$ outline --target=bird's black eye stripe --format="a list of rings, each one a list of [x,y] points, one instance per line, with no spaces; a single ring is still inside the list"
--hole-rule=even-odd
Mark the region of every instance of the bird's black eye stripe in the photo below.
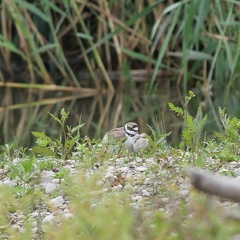
[[[127,125],[128,130],[133,130],[133,127],[128,125],[128,127]]]
[[[127,126],[128,130],[134,130],[132,131],[138,130],[138,126],[137,125],[129,126],[130,125]]]

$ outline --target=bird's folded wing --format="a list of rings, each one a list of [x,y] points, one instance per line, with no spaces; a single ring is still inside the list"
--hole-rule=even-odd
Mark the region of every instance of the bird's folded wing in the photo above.
[[[120,140],[125,139],[125,132],[123,126],[122,128],[118,128],[112,129],[109,133],[109,138],[115,140],[113,139],[117,140]]]
[[[117,141],[124,141],[126,139],[125,132],[123,127],[119,128],[115,128],[105,134],[103,138],[103,142],[106,143],[111,143]]]

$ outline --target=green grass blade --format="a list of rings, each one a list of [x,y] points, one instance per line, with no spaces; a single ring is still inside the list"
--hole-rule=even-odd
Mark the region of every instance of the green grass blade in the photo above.
[[[154,69],[153,74],[151,78],[148,92],[150,93],[152,90],[153,85],[157,75],[159,71],[159,69],[162,63],[162,60],[167,51],[170,40],[174,29],[178,22],[181,10],[181,4],[177,10],[176,8],[172,22],[167,33],[166,37],[160,50],[158,55],[156,64]]]

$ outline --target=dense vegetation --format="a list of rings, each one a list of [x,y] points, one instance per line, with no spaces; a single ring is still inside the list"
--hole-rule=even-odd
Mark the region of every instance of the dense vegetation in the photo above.
[[[0,8],[1,19],[0,30],[0,61],[1,143],[7,142],[15,136],[27,145],[32,145],[33,140],[29,134],[30,130],[47,129],[51,136],[57,136],[57,125],[49,119],[48,111],[57,114],[63,106],[71,113],[71,124],[76,125],[79,120],[79,114],[86,125],[82,130],[84,135],[100,136],[111,126],[115,126],[129,120],[137,120],[142,130],[147,131],[146,122],[163,132],[172,131],[172,139],[177,139],[180,125],[176,123],[175,115],[169,113],[167,106],[168,101],[184,106],[184,97],[189,89],[194,90],[197,96],[193,102],[191,111],[195,113],[200,103],[208,114],[207,129],[220,131],[222,128],[217,115],[219,105],[226,108],[230,115],[239,115],[238,101],[239,71],[239,10],[240,6],[238,1],[203,0],[183,1],[105,1],[46,1],[2,0]]]

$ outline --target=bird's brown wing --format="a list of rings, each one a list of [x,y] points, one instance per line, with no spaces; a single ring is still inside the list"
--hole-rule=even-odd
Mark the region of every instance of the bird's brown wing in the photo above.
[[[123,127],[119,127],[121,128],[115,128],[110,131],[109,132],[109,137],[116,140],[121,140],[125,138],[125,132]]]

